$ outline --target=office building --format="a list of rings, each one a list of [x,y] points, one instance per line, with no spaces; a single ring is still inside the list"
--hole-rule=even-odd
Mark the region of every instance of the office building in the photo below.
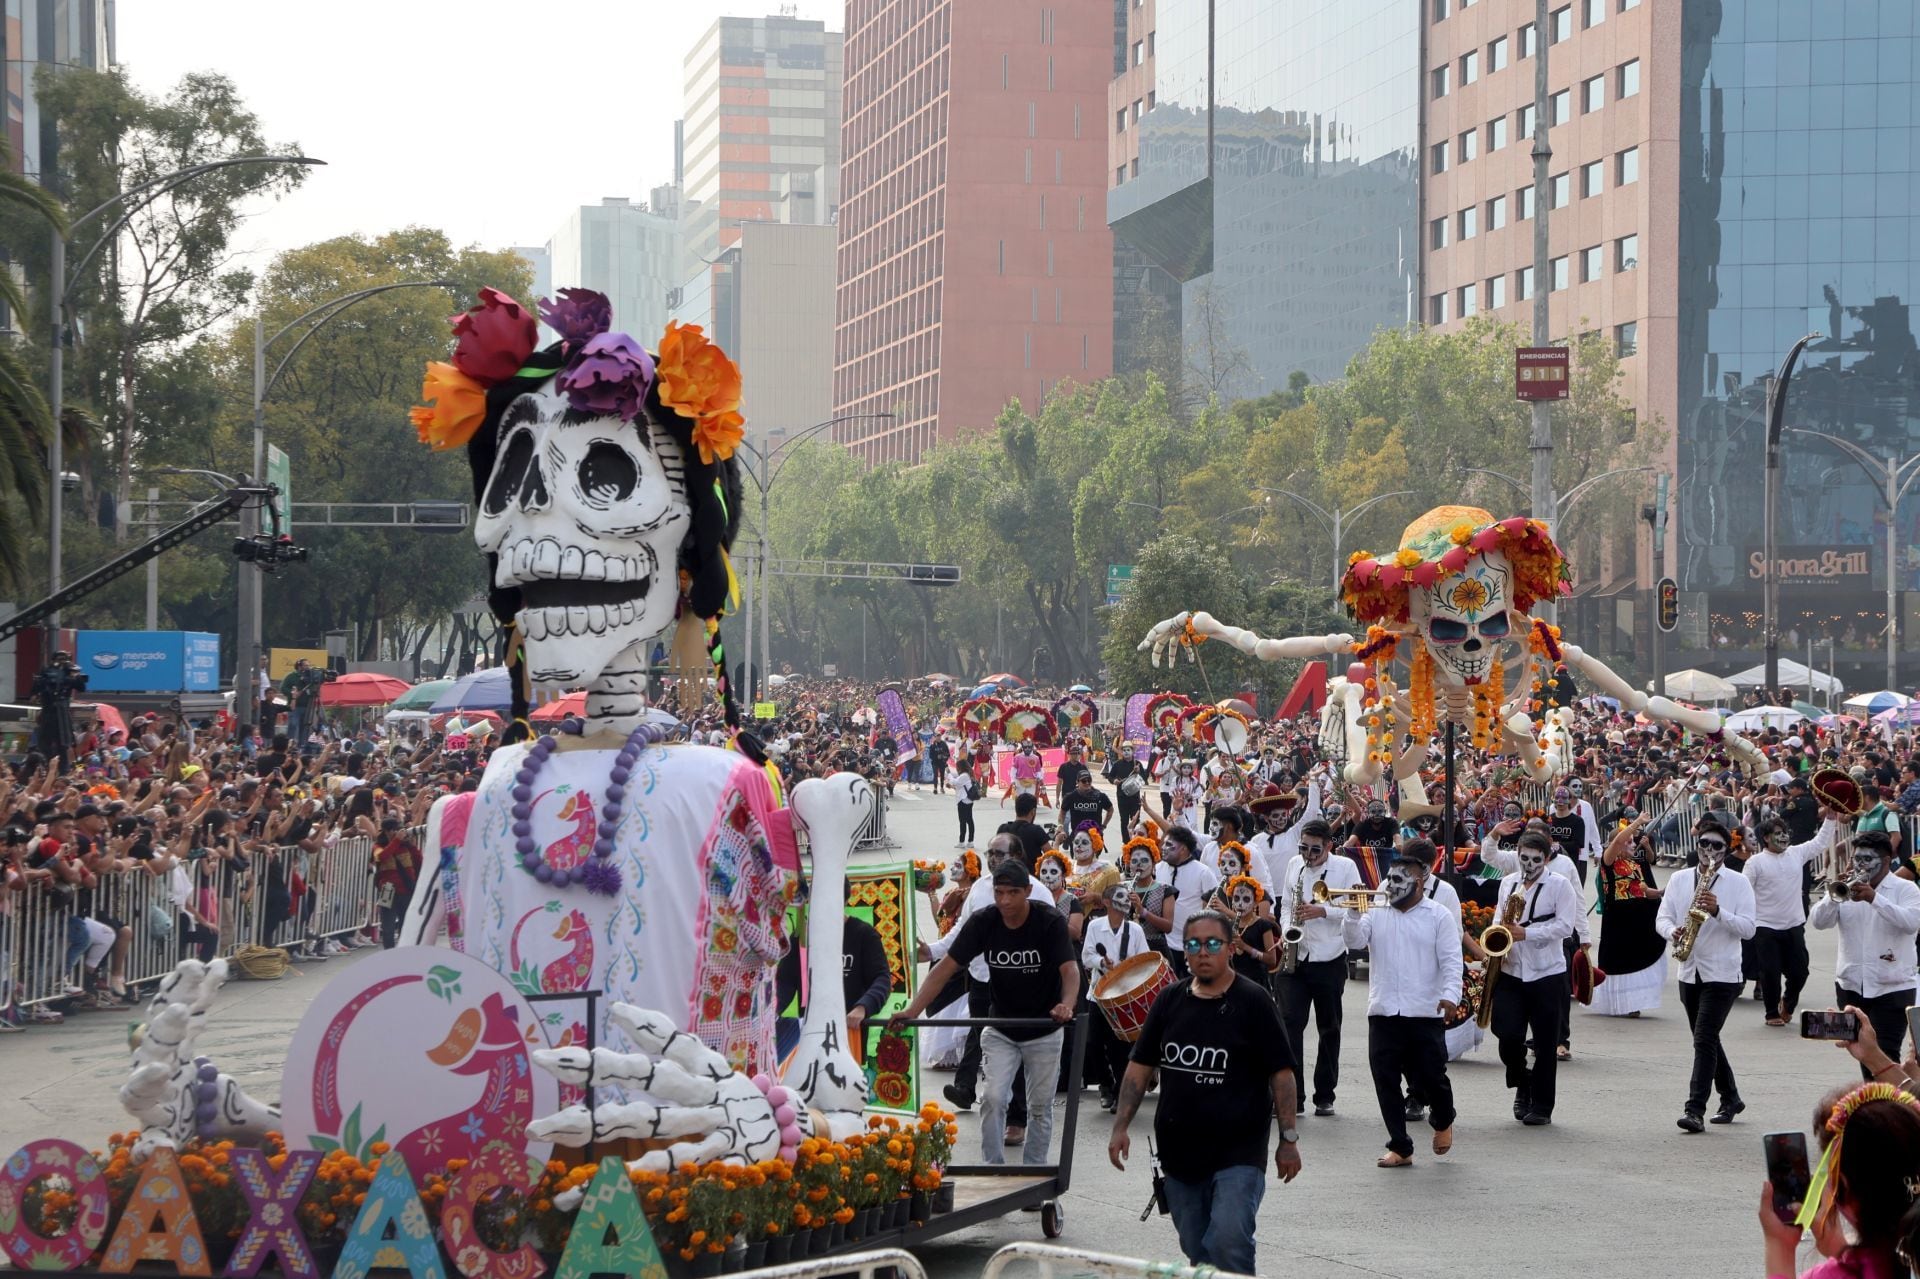
[[[552,256],[547,246],[512,246],[511,251],[528,264],[532,279],[531,294],[532,298],[548,297],[552,295]]]
[[[774,16],[755,18],[721,17],[702,36],[685,58],[684,112],[677,149],[682,167],[684,283],[740,240],[740,226],[748,222],[832,223],[837,204],[841,161],[842,37],[818,21]]]
[[[4,109],[5,136],[14,171],[37,177],[56,162],[58,142],[52,123],[39,112],[34,79],[42,68],[78,68],[101,71],[115,65],[115,0],[63,0],[58,5],[39,0],[0,0],[0,103]]]
[[[1143,345],[1177,352],[1204,390],[1230,397],[1258,395],[1283,387],[1296,369],[1318,381],[1336,378],[1377,329],[1415,319],[1421,5],[1405,0],[1139,0],[1117,6],[1105,129],[1109,140],[1107,216],[1116,237],[1116,321],[1122,367],[1141,366]]]
[[[599,204],[576,208],[547,244],[552,289],[582,286],[606,293],[621,329],[655,342],[669,318],[669,295],[675,284],[678,267],[679,223],[670,210],[661,212],[648,203],[637,204],[624,197],[606,197]]]
[[[792,437],[833,417],[834,304],[838,238],[835,226],[768,223],[743,223],[738,251],[739,319],[736,352],[743,379],[742,402],[749,434],[773,440]]]
[[[847,62],[834,403],[836,415],[873,415],[837,426],[835,436],[872,462],[916,461],[935,441],[990,428],[1010,399],[1035,412],[1055,383],[1096,381],[1112,371],[1113,253],[1103,214],[1107,159],[1104,120],[1113,60],[1114,0],[851,0],[847,7]]]

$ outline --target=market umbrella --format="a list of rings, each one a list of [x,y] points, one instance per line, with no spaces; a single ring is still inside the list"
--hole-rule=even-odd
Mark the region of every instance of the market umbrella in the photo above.
[[[1794,709],[1799,711],[1810,719],[1817,720],[1831,713],[1826,709],[1802,700],[1795,700],[1791,704]]]
[[[1840,703],[1844,709],[1865,712],[1872,715],[1908,705],[1913,699],[1895,691],[1883,689],[1875,692],[1859,694]]]
[[[998,673],[983,677],[981,683],[1001,686],[1010,688],[1015,687],[1024,687],[1028,681],[1009,673]]]
[[[1821,716],[1814,721],[1821,729],[1829,731],[1857,726],[1864,721],[1855,716],[1835,713]]]
[[[1724,729],[1739,732],[1752,732],[1767,728],[1787,728],[1804,721],[1807,717],[1800,712],[1789,707],[1775,706],[1762,706],[1743,710],[1728,716],[1723,725]]]
[[[1662,683],[1666,696],[1700,701],[1723,701],[1732,698],[1736,691],[1735,687],[1725,679],[1700,670],[1689,668],[1667,675]]]
[[[955,678],[948,674],[935,672],[921,677],[929,682],[942,682],[953,683]]]
[[[356,672],[343,675],[322,685],[320,693],[321,705],[338,707],[383,705],[393,702],[412,690],[407,682],[398,678],[373,672]]]
[[[391,709],[400,710],[429,710],[442,694],[456,683],[453,679],[437,679],[422,682],[414,686],[395,700]]]
[[[1253,718],[1255,714],[1255,709],[1247,700],[1236,698],[1221,699],[1217,704],[1219,709],[1236,711],[1249,718]]]
[[[1068,692],[1079,694],[1088,694],[1094,691],[1090,687],[1084,684],[1075,684],[1068,689]]]
[[[1895,727],[1908,727],[1920,723],[1920,702],[1910,702],[1906,705],[1886,710],[1872,717],[1872,723],[1879,725],[1887,725]]]
[[[507,669],[503,666],[478,671],[457,680],[434,701],[430,709],[435,713],[475,710],[489,710],[504,716],[512,707],[511,689]]]
[[[545,703],[533,710],[529,717],[531,722],[548,723],[557,723],[570,715],[584,719],[585,690],[577,690]]]
[[[102,731],[106,733],[119,732],[124,736],[128,735],[126,724],[121,712],[114,706],[104,703],[93,703],[89,704],[77,704],[72,708],[77,711],[91,709]]]
[[[992,683],[982,683],[968,694],[969,699],[993,695],[999,691],[999,686]]]

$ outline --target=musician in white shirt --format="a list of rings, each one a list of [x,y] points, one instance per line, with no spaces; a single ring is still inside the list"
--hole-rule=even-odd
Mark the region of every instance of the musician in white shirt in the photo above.
[[[1155,870],[1155,878],[1170,888],[1174,895],[1165,933],[1170,938],[1184,937],[1185,921],[1194,911],[1201,909],[1221,883],[1218,873],[1198,859],[1198,841],[1191,829],[1180,824],[1165,829],[1162,844],[1162,860]],[[1173,951],[1171,957],[1177,976],[1187,976],[1184,955]]]
[[[1868,831],[1855,835],[1851,876],[1844,883],[1848,897],[1839,900],[1830,893],[1813,906],[1810,918],[1815,929],[1839,928],[1840,938],[1836,976],[1836,1001],[1839,1007],[1857,1007],[1867,1014],[1884,1052],[1897,1060],[1906,1030],[1905,1009],[1916,1002],[1915,939],[1920,932],[1920,885],[1890,874],[1892,845],[1886,832]]]
[[[1306,781],[1307,797],[1305,805],[1297,814],[1293,811],[1298,802],[1292,793],[1272,794],[1255,799],[1249,806],[1257,818],[1266,819],[1268,830],[1247,843],[1256,858],[1265,858],[1268,877],[1266,881],[1277,887],[1285,884],[1299,853],[1299,840],[1306,823],[1322,817],[1322,802],[1318,779]]]
[[[1556,1101],[1557,1055],[1545,1046],[1557,1041],[1570,999],[1564,940],[1574,934],[1582,910],[1579,890],[1572,880],[1547,868],[1551,842],[1543,832],[1529,831],[1522,835],[1514,854],[1519,870],[1502,878],[1494,918],[1510,929],[1514,943],[1503,959],[1500,976],[1493,990],[1492,1025],[1509,1088],[1515,1090],[1514,1117],[1528,1126],[1549,1125]],[[1507,925],[1509,899],[1519,899],[1518,921]],[[1538,1046],[1529,1069],[1528,1040]]]
[[[1803,866],[1828,854],[1843,828],[1833,814],[1822,807],[1823,822],[1812,840],[1793,845],[1790,828],[1784,818],[1772,817],[1761,823],[1757,832],[1759,847],[1741,869],[1755,896],[1755,954],[1759,991],[1769,1026],[1784,1026],[1793,1015],[1810,969],[1805,937],[1806,909],[1802,894]]]
[[[1145,929],[1131,918],[1135,900],[1132,888],[1124,882],[1109,884],[1101,895],[1106,911],[1086,920],[1080,958],[1089,979],[1089,995],[1098,991],[1100,980],[1121,961],[1149,952]],[[1131,1044],[1119,1038],[1098,1008],[1090,1008],[1088,1051],[1094,1062],[1093,1073],[1099,1083],[1103,1109],[1112,1111],[1117,1103],[1119,1080],[1124,1076]]]
[[[1421,893],[1419,859],[1397,854],[1385,878],[1388,905],[1361,912],[1346,912],[1342,930],[1348,947],[1369,950],[1369,1061],[1380,1112],[1389,1134],[1387,1153],[1378,1160],[1379,1167],[1400,1167],[1412,1163],[1413,1149],[1400,1082],[1403,1075],[1412,1080],[1428,1104],[1434,1154],[1444,1154],[1451,1148],[1455,1106],[1447,1073],[1444,1018],[1456,1013],[1464,974],[1459,929],[1447,911]]]
[[[1704,911],[1690,955],[1680,961],[1679,992],[1693,1035],[1693,1061],[1685,1110],[1676,1124],[1687,1133],[1703,1132],[1705,1109],[1710,1090],[1718,1091],[1722,1104],[1711,1122],[1728,1125],[1744,1108],[1733,1072],[1721,1042],[1721,1031],[1743,987],[1741,943],[1755,934],[1753,889],[1745,877],[1722,866],[1731,840],[1718,825],[1705,829],[1697,840],[1698,866],[1677,870],[1664,889],[1656,925],[1663,936],[1677,943],[1685,931],[1692,909]]]
[[[1574,885],[1576,901],[1579,905],[1572,933],[1563,940],[1562,949],[1569,964],[1576,951],[1591,948],[1591,934],[1584,903],[1585,863],[1576,863],[1567,849],[1552,839],[1551,824],[1537,819],[1528,823],[1523,832],[1534,831],[1549,839],[1548,873],[1560,875]],[[1500,847],[1499,827],[1482,840],[1482,860],[1506,874],[1511,874],[1518,870],[1517,843],[1513,849]],[[1554,1037],[1558,1060],[1570,1060],[1571,1002],[1570,998]]]
[[[1293,926],[1301,930],[1294,971],[1278,973],[1275,984],[1284,1023],[1300,1068],[1295,1073],[1298,1089],[1297,1114],[1306,1111],[1304,1032],[1310,1012],[1316,1024],[1317,1044],[1313,1075],[1313,1113],[1325,1117],[1334,1113],[1343,1017],[1342,999],[1347,979],[1347,945],[1344,933],[1345,910],[1313,902],[1314,885],[1323,882],[1331,889],[1361,887],[1358,869],[1350,859],[1332,851],[1332,833],[1326,822],[1316,817],[1296,826],[1300,855],[1293,861],[1275,905],[1283,940]]]
[[[1411,864],[1416,859],[1422,867],[1417,878],[1422,896],[1449,913],[1457,932],[1464,932],[1460,899],[1456,890],[1440,873],[1439,864],[1444,855],[1429,839],[1415,838],[1405,842],[1401,848]],[[1426,1118],[1426,1102],[1413,1081],[1409,1080],[1406,1092],[1406,1117],[1410,1123]]]

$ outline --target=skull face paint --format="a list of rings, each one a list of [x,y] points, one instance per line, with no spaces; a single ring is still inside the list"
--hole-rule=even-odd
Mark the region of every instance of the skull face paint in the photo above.
[[[1129,869],[1137,881],[1144,882],[1151,879],[1154,867],[1150,854],[1143,852],[1134,852],[1129,859]]]
[[[1530,884],[1536,881],[1544,870],[1547,862],[1547,853],[1534,847],[1523,845],[1516,850],[1522,881]]]
[[[1395,904],[1404,903],[1418,891],[1418,879],[1410,867],[1396,864],[1388,870],[1384,885],[1388,891],[1389,900]]]
[[[1308,838],[1302,837],[1298,848],[1307,867],[1317,868],[1326,862],[1329,855],[1329,846],[1318,838]]]
[[[1245,867],[1243,859],[1235,852],[1231,850],[1222,850],[1219,855],[1218,871],[1223,879],[1228,879],[1245,873]]]
[[[1385,802],[1377,799],[1369,801],[1366,807],[1366,816],[1371,819],[1378,819],[1386,816],[1386,807]]]
[[[1455,686],[1477,685],[1487,678],[1496,649],[1512,632],[1511,598],[1512,570],[1506,555],[1492,549],[1470,560],[1462,572],[1441,579],[1431,586],[1408,591],[1409,620],[1424,634],[1439,683]]]
[[[1076,862],[1083,864],[1090,863],[1094,857],[1094,851],[1091,839],[1085,831],[1075,833],[1071,842],[1072,854]]]
[[[1124,915],[1130,914],[1133,908],[1134,896],[1130,888],[1121,885],[1116,887],[1111,895],[1110,901],[1113,909]]]
[[[501,416],[496,460],[475,515],[474,537],[482,550],[496,557],[495,586],[520,588],[523,605],[515,617],[525,643],[528,672],[536,688],[554,691],[595,681],[625,649],[661,634],[672,621],[678,594],[678,553],[691,525],[680,446],[643,419],[628,424],[615,417],[582,418],[561,394],[536,392],[520,396]]]
[[[1063,876],[1058,862],[1052,858],[1048,858],[1041,863],[1037,871],[1037,878],[1050,889],[1058,889],[1063,881]]]
[[[1510,803],[1503,806],[1502,811],[1502,821],[1516,822],[1524,820],[1524,811],[1520,805]]]
[[[1230,900],[1231,907],[1236,914],[1243,916],[1252,913],[1257,903],[1257,899],[1252,892],[1243,888],[1235,890],[1232,894]]]
[[[1862,882],[1877,883],[1887,869],[1887,861],[1878,849],[1857,847],[1852,852],[1851,863],[1853,876]]]
[[[1791,845],[1791,833],[1786,829],[1775,827],[1769,831],[1765,839],[1766,845],[1771,852],[1783,852]]]

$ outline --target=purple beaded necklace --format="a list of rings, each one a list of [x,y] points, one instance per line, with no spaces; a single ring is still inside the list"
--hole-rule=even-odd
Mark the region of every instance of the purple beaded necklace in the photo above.
[[[669,728],[645,723],[630,732],[611,768],[591,856],[584,866],[571,870],[551,865],[532,834],[532,809],[537,776],[559,743],[557,735],[543,735],[533,744],[517,771],[511,792],[513,831],[522,868],[544,884],[563,889],[575,882],[598,895],[615,896],[623,883],[619,869],[610,863],[614,847],[613,834],[621,817],[625,786],[641,751],[668,738]],[[562,731],[579,735],[585,726],[571,718],[563,723]]]

